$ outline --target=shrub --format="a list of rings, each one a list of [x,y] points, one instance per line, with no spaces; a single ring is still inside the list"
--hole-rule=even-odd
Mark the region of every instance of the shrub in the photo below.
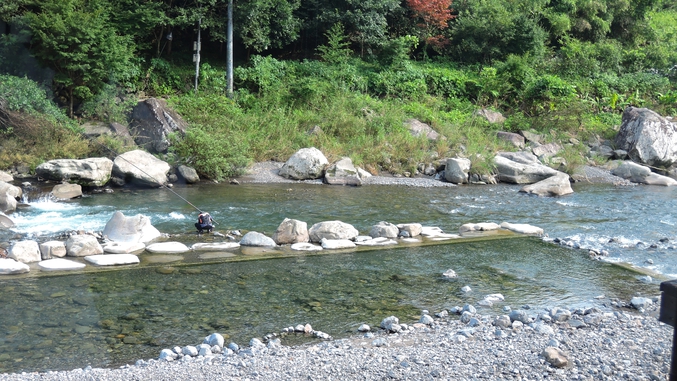
[[[169,135],[172,142],[171,151],[178,155],[195,168],[197,172],[212,179],[218,180],[242,174],[249,161],[246,155],[248,148],[246,141],[233,131],[229,134],[217,133],[199,125],[193,125],[186,132],[184,137],[180,138],[175,134]]]

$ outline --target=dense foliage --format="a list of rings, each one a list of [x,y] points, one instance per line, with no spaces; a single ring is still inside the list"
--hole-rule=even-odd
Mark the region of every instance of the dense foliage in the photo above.
[[[416,172],[418,164],[451,154],[470,156],[477,171],[490,171],[489,151],[500,148],[494,138],[494,130],[534,129],[556,140],[597,135],[610,138],[625,106],[649,106],[666,115],[677,112],[677,6],[667,0],[472,0],[452,2],[448,0],[234,0],[236,90],[233,99],[226,98],[225,55],[227,0],[0,0],[0,19],[5,32],[0,37],[0,68],[9,76],[1,77],[4,84],[25,76],[52,89],[48,98],[27,94],[12,98],[10,86],[0,87],[0,98],[10,98],[53,116],[51,125],[64,128],[69,125],[40,105],[52,97],[73,117],[122,122],[138,94],[167,97],[192,124],[185,137],[174,136],[176,160],[192,164],[203,174],[218,179],[236,174],[250,160],[284,159],[299,147],[316,145],[333,157],[348,155],[361,165],[401,172]],[[447,139],[435,142],[409,137],[402,123],[411,117],[430,124]],[[194,67],[191,61],[198,24],[202,31],[202,64],[197,95],[192,91]],[[472,115],[480,107],[496,109],[509,117],[503,125],[491,125]],[[574,146],[568,148],[569,162],[580,161]],[[65,156],[86,155],[76,149]]]

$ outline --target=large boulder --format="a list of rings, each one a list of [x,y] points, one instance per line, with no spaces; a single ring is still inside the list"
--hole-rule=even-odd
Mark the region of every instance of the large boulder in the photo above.
[[[94,236],[86,234],[80,235],[74,235],[70,237],[65,244],[68,257],[69,256],[78,257],[82,257],[86,256],[93,255],[103,254],[103,249],[96,238]]]
[[[101,122],[87,122],[80,126],[84,129],[84,133],[88,138],[93,139],[103,135],[114,136],[126,147],[131,147],[135,146],[134,140],[129,132],[128,127],[113,121],[109,124]]]
[[[415,137],[424,136],[431,140],[438,140],[440,136],[437,132],[432,129],[429,125],[420,121],[416,119],[409,119],[404,122],[404,126],[410,131],[411,135]]]
[[[536,155],[529,151],[519,151],[517,152],[499,152],[497,155],[519,163],[526,164],[539,164],[541,163]]]
[[[346,185],[359,186],[363,184],[357,170],[354,166],[351,159],[347,157],[345,157],[328,167],[325,172],[324,181],[326,184],[335,185]]]
[[[552,157],[556,155],[563,149],[562,146],[556,143],[549,143],[533,147],[532,150],[533,154],[542,160]]]
[[[186,130],[187,124],[178,113],[168,107],[165,100],[154,98],[150,98],[138,103],[134,108],[132,112],[129,130],[134,137],[136,144],[150,152],[155,153],[166,153],[170,144],[168,137],[170,133],[177,132],[183,134]]]
[[[307,225],[307,223],[299,220],[285,218],[281,224],[278,227],[272,237],[276,244],[281,245],[288,244],[309,242],[309,235]]]
[[[156,228],[152,226],[149,218],[140,214],[135,216],[127,217],[122,213],[117,211],[107,223],[102,233],[106,237],[112,241],[124,243],[142,243],[146,244],[151,241],[161,236],[161,234]]]
[[[291,156],[279,171],[279,175],[286,178],[297,180],[317,179],[322,177],[326,166],[328,165],[328,161],[322,152],[314,147],[301,149]]]
[[[58,241],[46,241],[48,242],[40,243],[39,247],[41,254],[41,258],[44,260],[48,260],[54,258],[60,258],[66,256],[67,252],[64,242]]]
[[[102,157],[100,158],[74,159],[58,159],[49,161],[41,164],[36,167],[36,175],[43,178],[56,181],[65,181],[85,186],[102,186],[106,184],[110,178],[113,167],[113,163],[109,158]]]
[[[390,238],[394,238],[398,237],[399,233],[399,228],[395,225],[388,222],[382,221],[377,224],[373,226],[370,231],[369,236],[374,238],[381,237]]]
[[[653,166],[668,167],[677,162],[677,124],[662,117],[654,111],[644,108],[627,107],[624,111],[620,128],[615,140],[616,148],[626,151],[632,161]]]
[[[181,178],[185,180],[186,183],[191,184],[198,183],[200,180],[199,176],[194,168],[183,165],[179,165],[177,168],[177,171]]]
[[[79,184],[61,183],[63,184],[58,184],[52,189],[51,193],[54,198],[59,199],[70,199],[80,197],[82,196],[82,188]]]
[[[38,243],[34,241],[28,240],[23,241],[18,241],[13,243],[9,250],[8,257],[17,261],[24,263],[39,262],[42,258],[39,247]]]
[[[167,176],[170,170],[170,165],[147,152],[140,150],[134,150],[122,154],[116,157],[113,163],[113,175],[121,178],[128,182],[143,186],[158,187],[167,184]]]
[[[240,245],[243,246],[268,247],[273,247],[277,246],[273,239],[259,232],[252,231],[245,234],[240,241]]]
[[[451,158],[447,160],[444,175],[446,181],[456,184],[464,184],[468,182],[468,174],[470,170],[471,164],[471,160],[464,158]]]
[[[510,143],[514,146],[519,148],[523,148],[525,144],[525,140],[523,136],[516,133],[503,131],[498,131],[497,134],[497,139],[502,140]]]
[[[534,183],[555,175],[560,172],[547,166],[540,164],[525,164],[514,161],[502,156],[498,155],[494,157],[494,162],[497,171],[499,180],[503,182],[519,184],[529,184]]]
[[[569,177],[570,176],[562,172],[533,184],[527,185],[520,189],[520,192],[542,196],[561,196],[573,193]]]
[[[660,175],[651,171],[651,169],[642,165],[629,161],[624,161],[616,168],[612,172],[613,175],[620,177],[635,183],[650,185],[657,185],[670,186],[677,185],[677,181],[669,177]]]
[[[476,115],[482,117],[490,123],[501,123],[505,122],[506,118],[499,112],[487,109],[485,109],[475,110],[474,115]]]
[[[0,181],[7,182],[12,182],[14,179],[12,175],[4,171],[0,171]]]
[[[5,213],[9,213],[15,211],[17,204],[17,200],[22,196],[23,192],[21,188],[5,182],[0,181],[0,212]]]
[[[337,240],[341,239],[354,240],[359,234],[358,230],[351,225],[340,221],[325,221],[313,224],[309,230],[309,237],[311,242],[320,243],[324,237],[325,238],[331,240]]]
[[[422,225],[419,223],[405,223],[403,224],[398,224],[397,226],[400,232],[399,234],[404,237],[404,236],[409,237],[415,237],[421,235],[422,229]]]

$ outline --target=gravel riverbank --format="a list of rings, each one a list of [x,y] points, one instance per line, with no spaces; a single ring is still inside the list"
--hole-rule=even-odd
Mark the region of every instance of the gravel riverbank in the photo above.
[[[641,314],[622,307],[606,310],[575,311],[570,320],[555,322],[558,318],[546,319],[542,311],[526,310],[533,323],[505,325],[495,322],[497,315],[474,314],[475,321],[465,323],[455,315],[435,319],[430,325],[412,324],[399,333],[386,334],[383,330],[339,340],[321,342],[298,347],[282,346],[271,341],[267,346],[255,341],[252,346],[232,352],[200,357],[185,357],[171,362],[156,360],[138,361],[137,364],[116,369],[79,369],[63,372],[31,373],[0,375],[0,380],[116,380],[417,380],[663,380],[667,380],[670,364],[672,328],[657,321],[656,314],[658,308],[656,302]],[[543,352],[549,348],[559,348],[568,363],[562,367],[554,366]]]

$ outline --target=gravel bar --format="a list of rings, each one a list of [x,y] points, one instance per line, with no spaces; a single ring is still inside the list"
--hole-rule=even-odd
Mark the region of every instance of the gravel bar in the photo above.
[[[404,326],[400,333],[390,333],[380,330],[358,335],[351,338],[315,343],[297,347],[282,346],[276,338],[264,345],[256,339],[251,347],[240,348],[235,352],[225,348],[223,353],[205,356],[184,356],[174,361],[148,360],[116,369],[87,368],[58,372],[10,374],[0,375],[0,380],[268,380],[618,380],[667,380],[670,364],[672,328],[657,321],[658,302],[641,313],[625,308],[616,308],[585,316],[574,313],[569,321],[539,320],[542,312],[525,310],[533,321],[524,325],[516,323],[502,329],[494,323],[497,316],[475,314],[478,325],[472,328],[473,322],[465,323],[454,314],[435,319],[428,325],[418,323]],[[544,350],[549,347],[559,348],[569,363],[559,368],[545,359]]]

